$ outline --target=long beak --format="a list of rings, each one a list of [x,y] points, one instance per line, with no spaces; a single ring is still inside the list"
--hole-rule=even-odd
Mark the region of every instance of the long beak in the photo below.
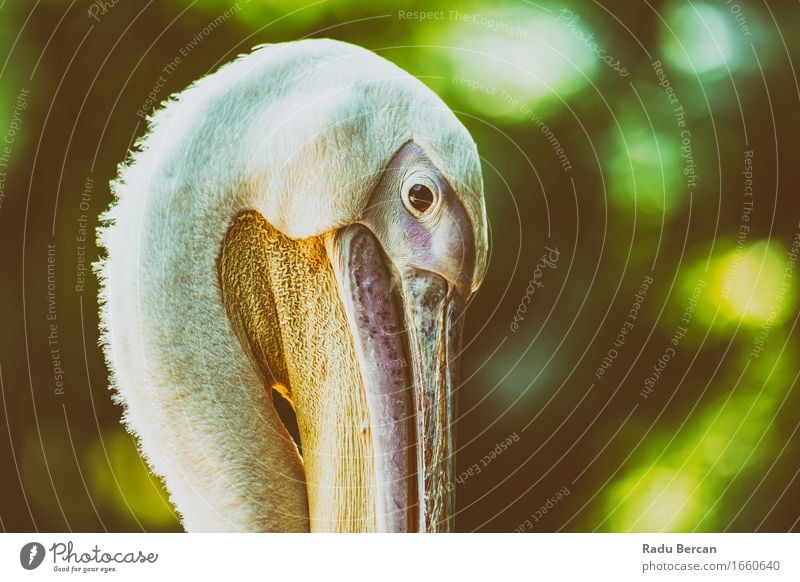
[[[374,449],[375,505],[378,532],[434,532],[451,530],[454,505],[453,413],[456,358],[461,342],[460,315],[464,305],[442,276],[413,269],[398,275],[389,263],[375,237],[363,225],[351,225],[338,233],[331,256],[351,330],[358,359],[370,418],[370,432]]]

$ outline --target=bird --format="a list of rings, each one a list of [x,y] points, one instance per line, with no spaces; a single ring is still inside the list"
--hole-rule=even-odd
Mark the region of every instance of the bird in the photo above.
[[[161,478],[185,530],[203,532],[447,532],[454,526],[454,423],[464,312],[487,269],[488,242],[483,180],[476,143],[454,112],[423,82],[375,52],[337,39],[307,39],[258,46],[172,95],[148,117],[146,130],[119,166],[110,187],[113,198],[98,227],[100,342],[107,362],[112,399],[123,408],[122,421],[154,474]],[[298,434],[293,436],[278,404],[292,407]]]

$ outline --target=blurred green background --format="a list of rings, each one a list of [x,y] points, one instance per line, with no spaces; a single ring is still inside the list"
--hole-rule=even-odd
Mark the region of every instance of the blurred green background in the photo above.
[[[182,0],[134,1],[4,0],[0,4],[0,236],[3,264],[0,291],[0,375],[2,399],[0,527],[4,530],[172,531],[181,529],[158,480],[151,477],[119,422],[121,410],[111,402],[97,331],[96,280],[79,269],[97,257],[93,231],[110,198],[108,182],[145,124],[138,114],[163,75],[158,101],[258,44],[329,36],[366,46],[404,68],[438,92],[471,131],[482,155],[493,250],[488,275],[468,314],[462,387],[459,391],[457,527],[458,531],[800,531],[797,248],[800,243],[800,90],[795,62],[800,53],[800,6],[796,1],[543,2],[324,0],[306,5],[286,0]],[[166,74],[163,70],[178,55],[181,63]]]

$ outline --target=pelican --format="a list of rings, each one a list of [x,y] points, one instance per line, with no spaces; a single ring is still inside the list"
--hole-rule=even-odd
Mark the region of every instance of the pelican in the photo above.
[[[450,109],[420,81],[371,51],[339,41],[317,39],[259,46],[173,96],[150,117],[147,133],[134,147],[111,185],[114,197],[97,236],[104,253],[96,268],[101,284],[101,337],[115,399],[124,407],[123,421],[155,474],[162,478],[187,531],[330,531],[435,532],[452,530],[454,507],[453,422],[463,311],[485,274],[488,244],[482,177],[475,143]],[[274,403],[280,397],[294,408],[300,443],[294,441]]]

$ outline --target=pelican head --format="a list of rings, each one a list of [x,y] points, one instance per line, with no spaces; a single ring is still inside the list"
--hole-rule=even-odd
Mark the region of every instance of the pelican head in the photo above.
[[[368,50],[326,39],[263,46],[205,77],[166,103],[149,121],[149,129],[112,183],[115,198],[98,238],[108,254],[99,263],[102,339],[117,400],[125,406],[124,420],[155,472],[162,476],[187,529],[198,531],[448,531],[453,526],[453,428],[457,365],[464,307],[484,275],[487,257],[486,220],[479,160],[473,140],[446,105],[418,80]],[[295,410],[301,451],[277,414],[273,398],[284,398]]]

